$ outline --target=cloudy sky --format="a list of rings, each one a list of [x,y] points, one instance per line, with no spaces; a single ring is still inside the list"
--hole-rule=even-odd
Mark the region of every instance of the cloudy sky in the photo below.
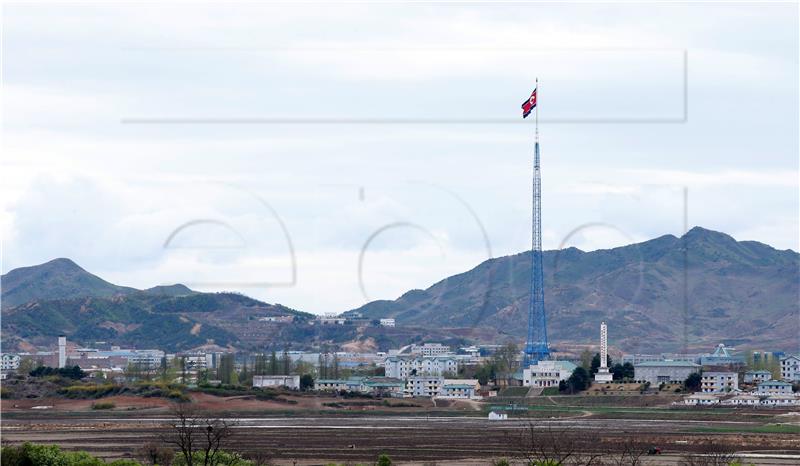
[[[202,290],[232,290],[315,313],[345,311],[373,299],[389,299],[471,268],[487,258],[524,251],[530,244],[530,177],[534,122],[520,119],[520,105],[540,78],[544,247],[574,246],[593,251],[684,231],[684,191],[689,223],[781,248],[799,250],[798,149],[798,16],[797,4],[539,3],[409,3],[195,4],[182,2],[172,5],[5,5],[3,9],[3,134],[0,179],[0,226],[3,242],[3,271],[66,256],[111,282],[140,287],[181,282]]]

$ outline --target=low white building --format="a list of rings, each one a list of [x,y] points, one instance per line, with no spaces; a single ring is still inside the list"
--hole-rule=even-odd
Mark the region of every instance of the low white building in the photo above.
[[[727,404],[739,406],[758,406],[761,401],[761,397],[749,394],[742,394],[731,398],[724,401],[723,404]]]
[[[488,419],[491,420],[507,420],[508,418],[508,414],[506,413],[500,413],[493,411],[491,411],[488,415]]]
[[[800,382],[800,356],[792,355],[781,359],[781,379],[788,382]]]
[[[346,318],[337,315],[332,313],[327,313],[316,318],[316,319],[320,324],[325,325],[344,325],[346,321]]]
[[[715,405],[720,403],[720,398],[715,395],[711,394],[701,393],[696,393],[689,396],[684,399],[684,404],[688,405],[699,406],[706,406]]]
[[[365,378],[361,377],[352,377],[348,379],[319,379],[315,381],[314,389],[320,391],[339,391],[360,392],[364,392],[365,390],[364,382]]]
[[[743,378],[743,382],[748,384],[752,384],[767,381],[772,379],[772,375],[770,371],[766,370],[754,370],[745,372]]]
[[[770,381],[763,382],[758,385],[756,390],[758,394],[769,395],[777,395],[792,394],[792,386],[790,383],[781,381],[770,380]]]
[[[271,376],[261,375],[257,375],[253,377],[252,387],[256,388],[279,387],[284,387],[292,389],[300,389],[300,375],[291,375],[287,376],[281,375]]]
[[[701,391],[704,393],[725,393],[738,390],[738,374],[735,372],[726,371],[722,372],[714,371],[702,372],[701,383]]]
[[[4,371],[15,370],[19,368],[20,360],[20,356],[16,354],[4,353],[0,358],[1,364],[0,368]]]
[[[394,327],[396,326],[396,322],[394,318],[383,318],[379,320],[381,326],[386,327]]]
[[[523,386],[544,387],[557,387],[560,381],[568,379],[577,367],[574,363],[568,361],[547,360],[536,363],[523,370]]]
[[[761,400],[761,404],[765,406],[791,406],[800,405],[800,399],[792,395],[771,395]]]
[[[683,383],[690,374],[699,372],[701,367],[700,365],[691,362],[672,360],[666,360],[662,361],[647,361],[634,365],[635,374],[634,379],[641,382],[648,382],[652,385],[658,385],[662,383]]]

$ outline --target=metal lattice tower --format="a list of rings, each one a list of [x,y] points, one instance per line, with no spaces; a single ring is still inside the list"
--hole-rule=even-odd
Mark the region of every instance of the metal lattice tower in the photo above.
[[[538,127],[538,103],[537,101],[536,114],[535,147],[533,169],[532,220],[531,281],[527,339],[524,351],[524,368],[543,360],[548,359],[550,355],[546,327],[546,316],[544,302],[543,271],[543,259],[541,239],[541,186],[540,157]],[[538,92],[538,79],[537,81],[537,94]]]

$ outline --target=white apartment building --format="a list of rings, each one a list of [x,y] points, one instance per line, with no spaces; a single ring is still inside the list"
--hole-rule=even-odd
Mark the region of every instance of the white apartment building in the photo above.
[[[20,360],[20,356],[16,354],[4,353],[0,359],[1,363],[0,369],[4,371],[15,370],[19,368]]]
[[[557,387],[560,381],[568,379],[577,366],[569,361],[560,361],[547,360],[537,362],[537,364],[529,366],[523,370],[523,386],[544,387]]]
[[[443,345],[439,343],[425,343],[422,345],[413,345],[411,349],[411,354],[419,354],[426,357],[439,356],[451,353],[451,347]]]
[[[444,378],[440,376],[413,376],[406,379],[405,395],[415,397],[425,397],[429,398],[439,396],[444,384]]]
[[[738,390],[738,374],[735,372],[723,371],[725,372],[712,371],[707,372],[703,372],[701,379],[701,391],[704,393],[724,393]]]
[[[788,382],[800,382],[800,356],[793,355],[781,359],[781,379]]]
[[[396,355],[387,357],[384,363],[386,377],[405,379],[412,376],[443,376],[447,374],[456,374],[458,371],[458,363],[457,359],[451,356],[439,356],[427,357],[419,355]]]

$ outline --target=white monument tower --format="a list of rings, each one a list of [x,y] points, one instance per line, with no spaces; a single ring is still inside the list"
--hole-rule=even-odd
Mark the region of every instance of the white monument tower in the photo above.
[[[607,327],[605,322],[601,322],[600,331],[601,340],[600,349],[600,366],[597,373],[595,375],[595,382],[600,383],[609,383],[614,379],[607,366],[607,356],[608,352],[607,341]]]
[[[58,367],[63,369],[66,365],[66,337],[62,335],[58,337]]]

